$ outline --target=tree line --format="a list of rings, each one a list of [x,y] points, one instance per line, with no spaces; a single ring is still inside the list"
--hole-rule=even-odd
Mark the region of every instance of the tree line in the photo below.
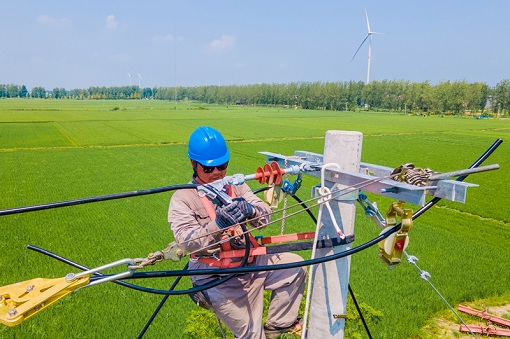
[[[484,113],[490,112],[508,114],[510,106],[510,80],[503,80],[493,87],[481,82],[469,83],[465,81],[448,81],[433,85],[429,82],[420,83],[401,80],[372,81],[368,85],[361,81],[337,82],[296,82],[288,84],[263,84],[222,86],[168,87],[141,88],[137,86],[90,87],[86,89],[75,89],[55,88],[51,91],[41,87],[35,87],[30,91],[23,85],[0,85],[0,98],[85,99],[147,99],[183,101],[188,100],[213,104],[240,105],[264,105],[294,108],[328,110],[355,110],[361,108],[377,110],[419,112],[434,114],[464,114],[465,112]]]

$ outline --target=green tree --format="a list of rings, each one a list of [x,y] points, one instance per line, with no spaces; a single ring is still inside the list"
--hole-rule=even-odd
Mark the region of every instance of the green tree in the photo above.
[[[493,110],[498,113],[504,113],[506,111],[508,115],[508,110],[510,107],[510,80],[503,80],[497,84],[494,90],[494,99]]]
[[[31,91],[31,97],[36,98],[46,98],[47,93],[44,87],[34,87]]]
[[[21,86],[20,97],[25,98],[27,97],[29,93],[25,85],[23,85]]]

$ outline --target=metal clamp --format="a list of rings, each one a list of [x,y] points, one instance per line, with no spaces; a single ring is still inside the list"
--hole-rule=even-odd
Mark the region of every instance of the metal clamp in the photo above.
[[[379,211],[376,203],[371,203],[368,198],[366,194],[362,193],[361,192],[358,196],[358,201],[365,212],[365,215],[369,217],[376,225],[382,229],[384,229],[386,225],[385,220]]]
[[[98,279],[92,282],[85,286],[80,287],[79,289],[96,285],[106,282],[112,281],[125,278],[130,276],[134,273],[134,269],[131,267],[136,267],[136,263],[134,259],[126,258],[95,268],[76,274],[70,273],[65,277],[66,281],[71,282],[75,280],[84,276],[88,276],[91,274],[97,273],[104,270],[123,265],[127,266],[129,270],[114,275],[110,275],[101,279]]]

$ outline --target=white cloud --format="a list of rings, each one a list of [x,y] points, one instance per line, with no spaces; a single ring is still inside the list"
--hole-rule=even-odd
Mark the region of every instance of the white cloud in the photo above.
[[[127,30],[127,24],[123,24],[119,23],[115,15],[112,14],[107,16],[105,20],[105,24],[104,28],[109,31],[120,31],[122,32]]]
[[[108,30],[116,30],[119,26],[119,24],[115,16],[113,15],[108,15],[106,18],[105,28]]]
[[[210,42],[205,48],[205,52],[209,54],[222,54],[234,48],[235,46],[236,40],[235,36],[229,35],[222,35],[219,39],[215,39]]]
[[[65,26],[71,26],[72,22],[70,19],[66,18],[57,19],[47,15],[41,15],[36,18],[37,23],[45,25],[60,26],[64,27]]]

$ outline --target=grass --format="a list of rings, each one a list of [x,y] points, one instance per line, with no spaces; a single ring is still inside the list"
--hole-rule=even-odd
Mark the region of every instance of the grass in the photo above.
[[[0,180],[3,190],[0,205],[2,209],[185,183],[190,179],[189,162],[186,157],[186,143],[190,132],[200,125],[210,125],[220,130],[228,141],[233,156],[229,173],[251,173],[266,160],[256,152],[268,151],[291,156],[296,149],[322,153],[325,131],[333,129],[362,131],[364,135],[362,161],[394,167],[407,162],[444,172],[468,167],[497,138],[505,139],[510,130],[510,120],[421,117],[390,113],[306,111],[276,108],[218,106],[192,103],[175,103],[159,101],[124,101],[12,100],[0,100]],[[37,245],[88,266],[93,267],[127,257],[145,257],[148,253],[163,249],[173,239],[165,217],[171,193],[159,194],[0,217],[0,239],[0,286],[39,277],[55,278],[77,270],[64,264],[26,249],[27,244]],[[505,174],[510,165],[510,146],[505,141],[486,163],[499,163],[501,170],[474,175],[466,180],[481,185],[468,190],[467,205],[443,201],[414,222],[408,252],[420,258],[418,265],[432,275],[431,281],[452,304],[506,295],[510,281],[507,264],[510,251],[507,244],[510,232],[506,194],[510,184],[510,178]],[[141,329],[162,297],[134,291],[112,284],[103,284],[67,297],[17,327],[0,327],[0,338],[38,337],[43,338],[135,337]],[[422,335],[420,330],[431,317],[447,308],[413,266],[405,263],[389,271],[377,257],[377,248],[371,248],[352,257],[351,284],[359,299],[383,313],[381,320],[370,327],[374,338],[402,338]],[[188,314],[197,308],[187,296],[171,297],[146,334],[146,338],[166,337],[183,338]],[[358,207],[356,222],[356,246],[380,233]],[[305,216],[287,220],[287,232],[313,230],[315,225]],[[305,176],[299,197],[308,200],[310,189],[318,180]],[[168,288],[172,282],[169,278],[139,283],[156,288]],[[180,269],[185,264],[164,262],[151,269]],[[370,194],[384,212],[391,200]],[[275,225],[266,232],[278,233],[281,225]],[[259,183],[250,182],[252,188],[260,188]]]

